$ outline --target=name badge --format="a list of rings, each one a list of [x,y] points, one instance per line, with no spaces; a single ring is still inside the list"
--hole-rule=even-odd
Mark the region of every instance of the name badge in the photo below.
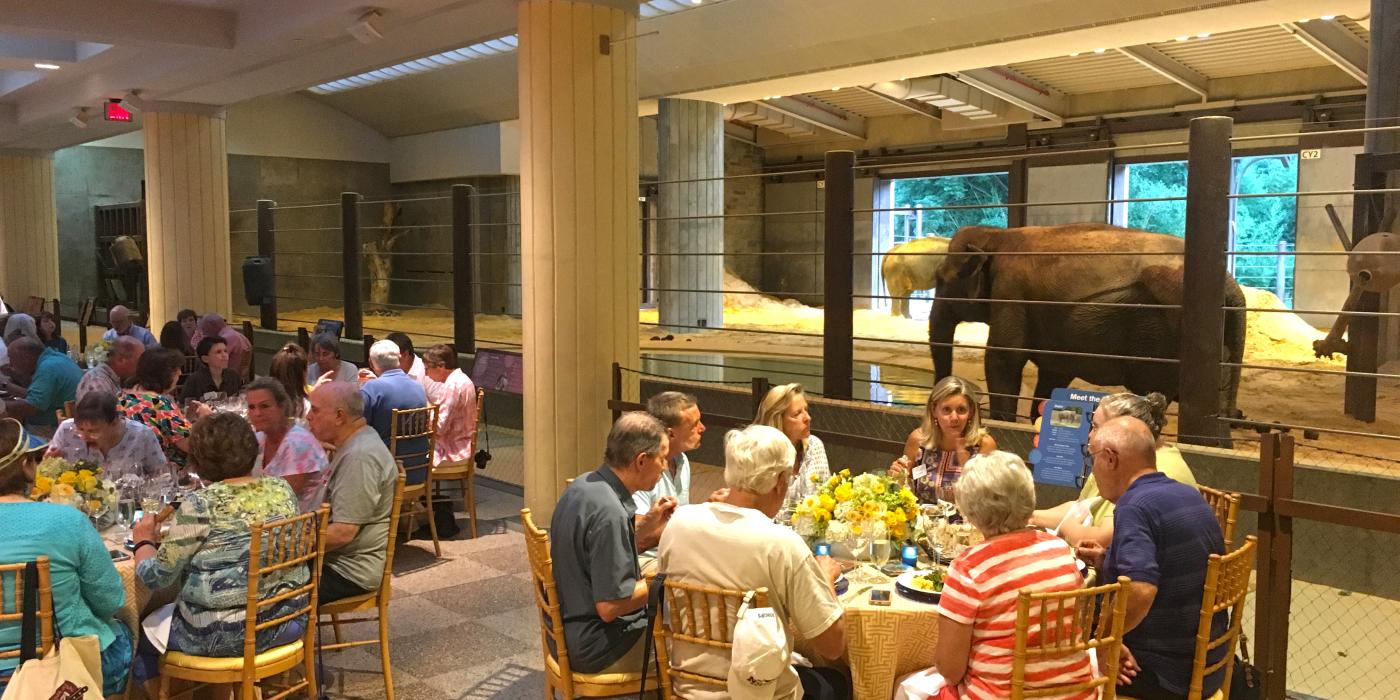
[[[927,466],[923,465],[918,465],[911,472],[911,476],[913,480],[921,480],[925,478],[928,472]]]

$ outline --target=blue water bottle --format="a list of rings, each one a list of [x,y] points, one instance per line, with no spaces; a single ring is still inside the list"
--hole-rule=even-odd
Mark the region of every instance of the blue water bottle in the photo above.
[[[918,549],[916,545],[911,543],[906,543],[903,547],[901,553],[901,562],[907,567],[911,569],[917,568],[918,560]]]

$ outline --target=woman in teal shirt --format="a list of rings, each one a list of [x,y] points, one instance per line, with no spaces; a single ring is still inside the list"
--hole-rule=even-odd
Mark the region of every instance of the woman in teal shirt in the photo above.
[[[48,556],[57,634],[64,637],[96,636],[101,649],[104,695],[120,694],[125,687],[134,647],[128,627],[112,617],[125,603],[125,590],[105,545],[85,514],[70,506],[30,501],[27,495],[34,480],[36,465],[44,446],[35,443],[16,420],[0,420],[0,523],[4,523],[4,536],[0,538],[0,563],[24,563]],[[14,649],[19,643],[19,624],[0,625],[0,648]],[[0,660],[0,678],[7,679],[14,672],[15,659]],[[14,610],[14,600],[4,600],[5,609]]]

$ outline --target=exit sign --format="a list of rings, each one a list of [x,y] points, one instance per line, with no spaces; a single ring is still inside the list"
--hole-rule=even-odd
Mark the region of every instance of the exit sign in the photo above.
[[[121,105],[119,100],[111,100],[105,103],[104,114],[105,121],[126,122],[131,122],[133,119],[132,113]]]

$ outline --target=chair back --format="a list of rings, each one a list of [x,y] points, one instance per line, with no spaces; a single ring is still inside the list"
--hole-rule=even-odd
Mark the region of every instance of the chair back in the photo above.
[[[66,420],[73,418],[75,414],[75,410],[76,402],[72,400],[64,401],[63,407],[55,411],[58,422],[61,423]]]
[[[323,558],[329,508],[323,505],[315,511],[289,518],[252,524],[250,534],[244,648],[243,659],[245,676],[252,673],[255,666],[257,632],[304,615],[307,627],[302,640],[307,654],[314,646],[317,595]],[[264,576],[298,566],[308,567],[307,583],[260,600],[260,582]],[[258,619],[260,612],[275,604],[304,595],[305,603],[285,615],[265,620]]]
[[[409,480],[416,486],[428,480],[434,451],[438,409],[435,403],[420,408],[392,410],[389,451],[400,464]],[[398,443],[422,439],[424,447],[401,452]],[[425,478],[420,480],[414,476],[421,472]]]
[[[397,462],[397,477],[389,522],[388,535],[384,570],[379,591],[382,596],[386,596],[390,593],[390,585],[392,577],[392,568],[396,547],[396,534],[403,506],[406,477],[405,471],[401,462]],[[387,596],[383,599],[387,601]]]
[[[35,592],[26,590],[23,584],[26,563],[0,565],[0,626],[12,626],[19,630],[23,618],[24,596]],[[54,619],[49,558],[45,556],[36,557],[39,585],[37,607],[40,644],[37,655],[41,658],[52,649],[54,642]],[[17,660],[23,655],[20,646],[10,650],[0,650],[0,660],[13,658]],[[14,601],[13,612],[8,607],[5,601]],[[6,684],[0,681],[0,689]]]
[[[45,298],[38,296],[29,296],[25,304],[23,312],[28,315],[37,317],[44,310],[45,302]]]
[[[571,697],[572,675],[565,639],[560,605],[550,549],[548,533],[535,525],[530,508],[521,511],[535,600],[540,616],[542,649],[546,657],[552,656],[556,661],[565,690],[565,697]]]
[[[1232,678],[1236,647],[1241,634],[1244,604],[1248,591],[1250,576],[1254,568],[1257,550],[1257,536],[1247,536],[1241,548],[1224,555],[1211,554],[1207,568],[1190,683],[1187,697],[1198,700],[1203,697],[1204,678],[1224,667],[1223,687],[1228,692]],[[1211,636],[1212,620],[1218,612],[1229,610],[1229,622],[1225,632],[1216,638]],[[1213,664],[1207,664],[1209,653],[1222,645],[1226,647],[1221,659]]]
[[[666,579],[664,586],[664,600],[661,616],[654,628],[655,648],[660,670],[659,683],[663,698],[686,697],[675,692],[674,683],[679,680],[715,687],[727,693],[728,676],[714,676],[681,670],[673,666],[673,643],[678,641],[722,651],[726,656],[732,650],[733,634],[738,612],[748,592]],[[767,588],[754,590],[749,608],[767,607]]]
[[[476,411],[470,434],[470,442],[473,449],[479,449],[479,444],[477,439],[482,425],[484,421],[486,392],[482,387],[475,388],[475,403]]]
[[[1238,493],[1222,491],[1206,486],[1198,485],[1197,487],[1202,496],[1213,511],[1220,526],[1227,553],[1233,550],[1233,543],[1238,516],[1240,497]]]
[[[1102,669],[1118,669],[1127,600],[1126,589],[1129,579],[1120,576],[1116,582],[1077,590],[1038,593],[1022,590],[1017,599],[1010,695],[1012,699],[1060,696],[1097,688],[1102,700],[1114,700],[1116,673],[1077,682],[1027,688],[1027,665],[1039,661],[1064,660],[1105,649],[1100,660]]]

